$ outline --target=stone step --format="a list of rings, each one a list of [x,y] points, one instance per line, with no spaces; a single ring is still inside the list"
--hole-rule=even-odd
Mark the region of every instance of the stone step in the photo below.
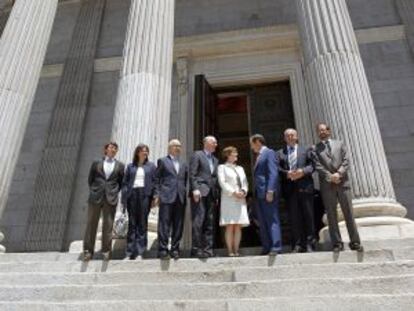
[[[315,279],[295,279],[264,281],[211,283],[155,284],[148,283],[95,285],[48,285],[26,286],[12,286],[0,285],[0,301],[46,301],[53,302],[101,300],[168,300],[231,299],[289,297],[297,297],[318,295],[322,293],[327,296],[346,294],[351,295],[379,295],[384,294],[393,295],[412,294],[414,285],[414,274],[400,276],[366,277]]]
[[[12,273],[8,272],[0,273],[1,284],[19,286],[43,284],[52,285],[90,285],[150,283],[195,283],[240,282],[271,280],[291,279],[328,278],[345,278],[358,277],[391,276],[414,274],[414,261],[397,261],[399,262],[376,263],[349,263],[294,265],[284,265],[261,268],[262,267],[239,267],[235,269],[203,271],[181,272],[138,271],[100,272],[91,272],[85,273],[79,272],[67,273],[43,272],[35,273],[31,272],[19,273]]]
[[[196,311],[267,311],[271,310],[286,311],[333,311],[353,311],[357,310],[372,311],[407,311],[412,310],[414,299],[414,294],[372,295],[350,295],[343,292],[341,295],[329,296],[320,295],[296,297],[296,300],[291,297],[284,297],[252,299],[231,299],[199,300],[195,301],[191,300],[151,300],[147,301],[137,300],[130,300],[81,301],[67,303],[39,302],[32,301],[22,302],[0,302],[0,309],[4,309],[10,311],[85,311],[110,311],[114,310],[131,311]]]
[[[219,269],[233,269],[246,266],[253,267],[269,267],[277,265],[308,264],[312,264],[317,263],[321,264],[336,263],[379,262],[395,261],[395,256],[392,250],[372,250],[363,253],[359,253],[350,251],[344,251],[337,255],[330,252],[326,252],[297,254],[289,254],[279,255],[275,257],[263,256],[253,256],[233,258],[225,257],[215,257],[204,260],[194,259],[164,260],[163,261],[155,259],[128,261],[118,260],[112,260],[108,262],[97,260],[93,260],[87,263],[79,261],[54,261],[45,261],[35,257],[22,261],[6,261],[0,262],[0,273],[9,272],[85,272],[122,271],[200,271]],[[404,255],[409,257],[412,255],[407,251]]]

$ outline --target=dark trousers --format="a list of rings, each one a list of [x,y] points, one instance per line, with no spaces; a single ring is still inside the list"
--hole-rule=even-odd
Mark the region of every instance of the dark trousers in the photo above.
[[[257,214],[260,225],[260,233],[262,246],[265,253],[272,251],[282,251],[281,233],[279,216],[278,205],[276,201],[270,203],[263,199],[257,199],[258,208],[257,209]]]
[[[343,243],[339,229],[337,215],[337,203],[339,202],[346,224],[351,243],[360,243],[360,239],[355,221],[353,215],[351,188],[331,185],[332,184],[321,183],[321,189],[322,199],[326,210],[328,221],[329,231],[332,245],[338,245]]]
[[[215,211],[215,200],[211,194],[205,197],[201,197],[199,202],[197,203],[192,199],[191,205],[192,213],[192,254],[195,254],[200,251],[203,251],[210,255],[214,255],[213,254],[215,231],[214,219]]]
[[[292,234],[292,247],[299,246],[306,248],[307,244],[313,243],[316,241],[315,234],[314,215],[313,204],[313,193],[304,192],[296,188],[291,192],[287,198],[287,204],[289,212],[291,222]]]
[[[127,202],[127,207],[129,222],[128,226],[127,241],[126,256],[135,256],[142,255],[147,248],[148,240],[147,232],[148,222],[148,218],[150,207],[150,198],[144,194],[144,188],[134,188]]]
[[[158,234],[159,252],[168,252],[168,241],[171,233],[171,252],[178,252],[181,238],[182,238],[184,221],[185,206],[177,195],[176,201],[170,204],[160,203],[158,222]]]
[[[102,252],[110,252],[112,249],[112,233],[115,213],[116,211],[116,205],[112,205],[107,202],[106,198],[99,204],[89,204],[88,211],[88,216],[87,227],[85,233],[83,244],[83,249],[88,252],[92,254],[94,253],[95,243],[98,225],[100,216],[102,211],[103,220],[102,235],[102,244],[101,246]]]

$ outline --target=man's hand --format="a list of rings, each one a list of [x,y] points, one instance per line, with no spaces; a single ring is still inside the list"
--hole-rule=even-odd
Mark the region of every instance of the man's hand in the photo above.
[[[152,201],[151,208],[155,207],[159,205],[159,197],[155,197]]]
[[[266,201],[269,203],[273,202],[274,198],[274,193],[269,191],[266,193]]]
[[[195,203],[198,203],[200,201],[201,195],[199,192],[193,192],[193,199]]]
[[[292,180],[293,181],[297,180],[301,178],[305,175],[303,170],[301,169],[296,169],[298,170],[290,171],[288,173],[288,178]]]
[[[341,177],[339,173],[335,173],[331,175],[331,182],[335,184],[339,184],[341,181]]]

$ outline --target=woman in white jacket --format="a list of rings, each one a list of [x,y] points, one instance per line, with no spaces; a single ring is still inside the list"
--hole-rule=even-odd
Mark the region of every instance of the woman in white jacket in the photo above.
[[[218,167],[218,179],[222,190],[221,195],[221,203],[220,226],[225,226],[225,240],[229,256],[239,256],[239,247],[241,239],[241,227],[250,225],[247,211],[246,196],[248,192],[248,185],[246,175],[242,167],[236,165],[238,157],[238,152],[236,148],[231,146],[225,148],[223,151],[223,156],[226,162]]]

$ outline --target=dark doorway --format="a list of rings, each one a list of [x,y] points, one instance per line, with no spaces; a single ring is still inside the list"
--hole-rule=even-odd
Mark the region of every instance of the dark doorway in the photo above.
[[[256,133],[260,133],[264,135],[270,148],[277,150],[283,146],[283,132],[286,128],[295,126],[294,119],[290,86],[289,81],[283,81],[262,85],[251,85],[222,88],[212,88],[203,75],[198,75],[195,81],[195,104],[194,145],[196,149],[200,148],[202,138],[207,135],[213,135],[217,137],[219,145],[216,155],[222,163],[221,152],[226,146],[235,146],[239,151],[239,165],[243,166],[249,179],[249,211],[252,225],[244,229],[241,247],[260,246],[257,219],[255,215],[252,174],[255,159],[249,148],[249,136]],[[280,203],[280,214],[282,226],[283,245],[290,245],[290,231],[288,217],[284,202]],[[218,229],[216,240],[217,247],[224,247],[222,235]]]

